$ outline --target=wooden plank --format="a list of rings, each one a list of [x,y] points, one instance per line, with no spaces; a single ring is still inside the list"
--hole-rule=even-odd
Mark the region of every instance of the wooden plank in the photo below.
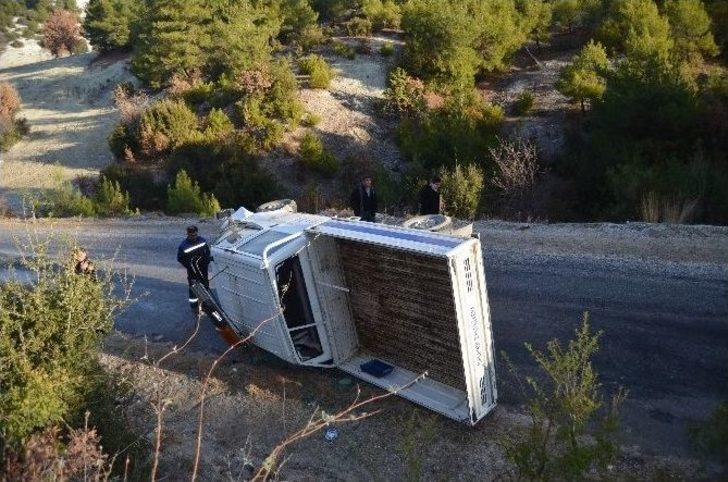
[[[458,329],[448,265],[446,260],[407,252],[401,252],[391,248],[376,247],[347,240],[337,240],[343,268],[350,291],[351,305],[358,336],[362,348],[385,361],[417,373],[427,371],[433,379],[462,390],[466,390]]]

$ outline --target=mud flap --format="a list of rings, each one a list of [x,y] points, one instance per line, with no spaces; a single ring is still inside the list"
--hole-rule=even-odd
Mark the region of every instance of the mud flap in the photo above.
[[[209,317],[219,334],[228,344],[232,345],[237,343],[250,334],[245,330],[240,328],[233,322],[230,319],[221,307],[210,290],[201,283],[197,282],[193,282],[191,288],[200,301],[200,305],[204,313]]]

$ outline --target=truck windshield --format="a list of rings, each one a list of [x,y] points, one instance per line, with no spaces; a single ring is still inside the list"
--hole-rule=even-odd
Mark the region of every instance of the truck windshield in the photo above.
[[[299,258],[296,256],[288,259],[276,267],[276,277],[278,292],[283,310],[283,315],[292,340],[296,349],[303,360],[311,359],[321,355],[323,351],[311,307]]]

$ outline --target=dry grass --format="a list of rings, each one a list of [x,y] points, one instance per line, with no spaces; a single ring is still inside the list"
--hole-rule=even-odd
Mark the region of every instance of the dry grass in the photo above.
[[[651,192],[643,197],[641,204],[641,212],[642,220],[646,222],[653,223],[684,224],[691,223],[695,218],[698,210],[700,199],[681,199],[672,197],[666,198],[661,198],[656,192]]]

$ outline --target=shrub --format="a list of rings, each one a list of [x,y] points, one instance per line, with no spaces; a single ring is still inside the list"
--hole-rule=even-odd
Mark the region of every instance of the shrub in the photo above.
[[[11,47],[16,48],[20,48],[24,47],[25,44],[21,41],[16,39],[17,40],[13,40],[10,44]]]
[[[11,119],[13,119],[19,110],[22,102],[19,94],[13,85],[8,82],[0,82],[0,117]]]
[[[317,23],[318,18],[318,14],[311,6],[308,0],[285,0],[280,3],[280,15],[282,19],[282,24],[279,36],[284,42],[294,43],[303,49],[307,50],[318,44],[322,43],[324,37],[321,29]]]
[[[372,32],[372,22],[368,19],[360,17],[355,17],[350,20],[346,22],[346,31],[349,36],[363,37],[370,36]]]
[[[577,55],[573,57],[572,62],[561,70],[559,80],[556,85],[557,89],[563,94],[575,101],[580,102],[583,114],[585,110],[585,103],[588,99],[592,104],[601,98],[606,89],[606,76],[609,63],[606,52],[601,44],[590,41]]]
[[[57,187],[49,190],[42,196],[38,207],[40,215],[55,217],[71,217],[75,216],[90,217],[96,215],[96,207],[92,199],[85,196],[69,181],[61,181],[59,176]]]
[[[118,181],[112,181],[102,177],[98,187],[94,201],[96,205],[96,212],[102,216],[125,216],[132,213],[129,206],[130,198],[128,193],[122,190]]]
[[[401,17],[400,7],[393,0],[362,0],[362,13],[371,23],[374,28],[378,30],[384,28],[399,28]]]
[[[13,279],[0,285],[0,382],[3,389],[0,393],[0,432],[7,443],[15,446],[36,430],[68,420],[77,415],[91,387],[90,379],[98,369],[96,357],[105,336],[112,328],[115,314],[126,305],[126,299],[115,298],[113,293],[127,292],[128,285],[122,280],[120,292],[116,286],[119,277],[110,270],[98,271],[94,277],[77,275],[74,271],[75,263],[69,246],[61,267],[48,253],[49,243],[32,241],[24,248],[26,256],[22,257],[23,269],[33,273],[32,284]]]
[[[142,10],[142,2],[138,0],[90,0],[86,9],[86,15],[83,26],[85,34],[92,46],[100,51],[105,52],[117,49],[128,49],[132,47],[135,41]]]
[[[197,182],[193,182],[183,169],[177,175],[173,185],[168,186],[167,197],[167,211],[171,214],[180,214],[193,213],[202,216],[212,216],[220,210],[220,206],[215,196],[207,193],[202,193]]]
[[[124,164],[113,164],[109,166],[102,171],[102,176],[110,181],[118,182],[121,190],[129,193],[130,199],[130,205],[136,208],[146,210],[165,210],[167,196],[166,185],[156,181],[154,174],[148,170],[142,169],[137,166],[126,163]]]
[[[322,57],[312,54],[299,60],[299,67],[302,73],[309,76],[309,87],[316,89],[326,89],[329,87],[334,75],[333,71],[326,61]]]
[[[490,149],[490,154],[495,162],[496,168],[492,183],[497,190],[500,198],[500,214],[505,217],[525,218],[530,220],[535,214],[536,207],[535,196],[535,188],[538,177],[541,173],[536,147],[531,141],[520,141],[512,142],[500,140],[498,147]]]
[[[311,133],[307,133],[301,141],[300,151],[303,164],[306,168],[314,171],[326,176],[332,176],[336,174],[339,168],[338,162],[333,154],[324,147],[320,139]]]
[[[433,171],[438,169],[442,166],[451,167],[458,161],[464,164],[484,162],[483,153],[495,144],[497,131],[502,121],[503,113],[500,107],[488,104],[477,91],[469,91],[459,92],[447,99],[443,105],[417,118],[403,117],[398,130],[398,139],[401,150],[408,160],[420,163],[428,170]]]
[[[386,101],[385,110],[401,115],[417,116],[425,112],[426,108],[425,93],[425,87],[423,83],[417,79],[411,77],[401,68],[395,68],[390,74],[388,79],[389,87],[385,90],[384,94]]]
[[[303,119],[303,125],[307,127],[314,127],[318,125],[322,120],[321,116],[318,114],[312,112],[308,112]]]
[[[474,219],[478,211],[484,186],[484,175],[482,170],[474,164],[470,164],[463,168],[460,164],[456,164],[452,170],[443,169],[441,172],[442,184],[442,196],[448,214],[458,218],[470,220]]]
[[[182,101],[176,100],[164,99],[153,105],[140,117],[139,134],[139,145],[142,153],[149,158],[154,158],[169,153],[171,149],[177,147],[186,142],[199,138],[198,121],[196,114]]]
[[[380,48],[379,52],[382,56],[386,57],[390,57],[394,55],[395,53],[395,48],[393,44],[389,43],[384,43]]]
[[[81,35],[81,30],[77,15],[69,11],[63,10],[57,10],[52,13],[45,24],[43,30],[42,46],[50,50],[53,55],[57,57],[79,52],[85,47],[85,42]]]
[[[514,104],[514,114],[518,116],[524,115],[531,111],[533,107],[534,103],[534,97],[532,93],[528,91],[522,91],[518,96]]]
[[[205,124],[205,128],[203,132],[205,139],[210,140],[220,139],[232,134],[234,130],[234,126],[232,122],[226,114],[222,110],[213,108],[208,115]]]
[[[356,52],[354,48],[348,44],[344,42],[338,41],[332,41],[332,47],[335,54],[353,61],[356,55]]]
[[[533,377],[522,380],[511,364],[511,370],[529,401],[528,408],[531,421],[527,427],[506,437],[503,441],[506,457],[513,466],[515,478],[519,480],[583,480],[591,469],[603,469],[614,460],[618,449],[614,439],[618,426],[619,409],[626,395],[621,389],[614,396],[601,418],[598,411],[602,406],[601,386],[591,364],[591,358],[599,347],[598,340],[602,332],[593,335],[586,314],[584,320],[565,351],[557,340],[549,341],[545,354],[526,344],[527,349],[538,365],[547,382],[543,385]]]

